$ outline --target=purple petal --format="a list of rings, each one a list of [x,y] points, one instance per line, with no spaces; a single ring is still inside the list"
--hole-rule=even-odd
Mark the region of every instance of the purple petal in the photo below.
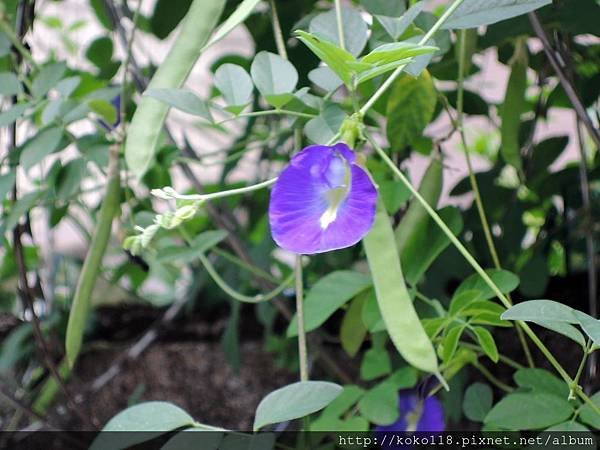
[[[401,391],[398,401],[400,413],[400,417],[395,423],[385,426],[376,426],[375,432],[397,432],[416,431],[439,432],[445,430],[445,425],[444,412],[440,401],[434,396],[421,400],[414,391]]]
[[[280,247],[301,254],[309,254],[320,253],[351,246],[359,242],[370,229],[374,221],[377,197],[377,191],[367,172],[357,164],[355,154],[345,144],[339,143],[331,147],[318,145],[307,147],[293,157],[289,164],[281,173],[272,191],[269,209],[269,217],[273,238]]]

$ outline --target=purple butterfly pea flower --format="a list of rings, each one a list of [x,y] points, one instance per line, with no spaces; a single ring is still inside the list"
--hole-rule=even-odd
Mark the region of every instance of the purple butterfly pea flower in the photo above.
[[[299,254],[314,254],[349,247],[357,243],[368,233],[374,222],[377,199],[377,190],[368,172],[357,163],[355,153],[345,144],[339,143],[333,146],[314,145],[305,148],[291,159],[290,163],[281,173],[271,193],[269,209],[269,219],[273,238],[280,247]]]
[[[375,432],[410,432],[414,431],[421,432],[440,432],[445,430],[445,421],[443,408],[440,401],[436,397],[431,396],[424,399],[420,398],[414,390],[400,391],[398,403],[400,412],[400,416],[397,421],[390,425],[384,426],[377,426]]]

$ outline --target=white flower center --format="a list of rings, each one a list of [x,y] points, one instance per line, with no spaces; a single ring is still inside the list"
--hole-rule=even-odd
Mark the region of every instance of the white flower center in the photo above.
[[[327,229],[329,225],[335,221],[337,217],[338,211],[343,202],[349,194],[351,186],[351,170],[345,158],[338,154],[337,157],[332,161],[328,170],[329,179],[333,180],[342,178],[339,185],[326,191],[325,196],[329,206],[320,218],[320,225],[323,230]]]

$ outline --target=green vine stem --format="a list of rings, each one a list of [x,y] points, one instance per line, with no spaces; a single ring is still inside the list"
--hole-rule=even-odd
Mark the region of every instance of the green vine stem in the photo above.
[[[576,390],[579,385],[579,381],[581,377],[587,361],[589,355],[590,355],[592,347],[592,343],[590,340],[586,345],[583,350],[584,350],[582,358],[575,377],[572,384],[574,385],[570,386],[569,399],[572,400],[576,398]]]
[[[308,373],[307,348],[305,326],[304,321],[303,294],[302,255],[296,255],[295,260],[295,283],[296,303],[297,313],[298,335],[299,364],[300,368],[300,381],[308,381]]]
[[[293,273],[274,289],[270,292],[265,294],[258,294],[254,296],[248,296],[238,292],[227,284],[219,274],[206,255],[201,253],[197,256],[215,283],[229,296],[238,301],[246,303],[258,303],[268,301],[276,297],[284,291],[288,286],[292,284],[294,277]]]
[[[228,295],[235,300],[245,303],[258,303],[268,301],[276,297],[283,292],[286,288],[292,284],[294,277],[293,271],[287,278],[271,291],[265,294],[259,294],[252,296],[245,295],[240,293],[230,286],[219,274],[215,267],[204,253],[199,253],[198,258],[215,284]],[[179,226],[178,229],[179,233],[188,246],[192,244],[192,238],[183,226]]]
[[[464,84],[466,56],[466,39],[467,29],[461,29],[459,35],[459,61],[457,85],[457,116],[455,125],[458,130],[464,149],[465,158],[468,170],[469,181],[474,195],[475,202],[481,225],[483,229],[486,242],[495,267],[501,269],[501,265],[490,228],[480,192],[477,180],[475,176],[464,130]],[[520,325],[517,324],[516,328],[517,334],[527,360],[528,365],[531,367],[535,366],[532,355]],[[507,298],[512,305],[512,300],[508,294]]]
[[[335,9],[336,17],[337,29],[339,44],[340,48],[345,49],[345,41],[343,25],[342,9],[341,8],[340,0],[335,0]]]
[[[9,40],[14,47],[26,61],[30,64],[32,68],[38,70],[39,66],[33,58],[31,54],[28,50],[22,43],[13,30],[11,26],[10,26],[2,12],[0,12],[0,30]]]
[[[483,365],[476,361],[476,362],[471,363],[490,383],[507,393],[513,392],[514,388],[504,383],[496,377]]]
[[[460,253],[507,308],[511,306],[511,303],[485,271],[459,240],[452,232],[441,218],[420,194],[368,132],[365,132],[365,136],[377,153],[411,193],[422,205],[430,216],[436,223]],[[573,387],[579,397],[593,409],[596,413],[600,415],[600,408],[583,392],[579,386],[574,387],[572,379],[548,349],[541,341],[529,326],[524,322],[518,320],[518,323],[555,369],[569,386]]]
[[[270,186],[276,182],[277,176],[268,180],[252,185],[240,188],[231,189],[208,194],[194,194],[188,195],[184,194],[180,194],[170,187],[166,187],[162,189],[154,189],[151,191],[152,195],[165,200],[172,199],[198,201],[202,202],[225,197],[247,193]]]
[[[276,0],[269,0],[271,12],[273,30],[276,46],[279,54],[282,58],[287,60],[288,58],[282,31],[279,19],[277,12],[276,4]]]

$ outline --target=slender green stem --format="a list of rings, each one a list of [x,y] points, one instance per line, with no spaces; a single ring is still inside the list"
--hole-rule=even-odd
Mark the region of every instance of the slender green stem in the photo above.
[[[192,194],[188,195],[184,194],[180,194],[170,187],[166,187],[162,189],[153,189],[151,192],[153,195],[163,199],[174,199],[198,201],[207,201],[230,196],[242,194],[255,191],[270,186],[276,182],[277,176],[268,180],[252,185],[240,188],[226,190],[208,194]]]
[[[457,85],[457,117],[455,125],[459,132],[463,144],[469,179],[474,196],[476,207],[489,251],[493,261],[494,266],[498,269],[502,268],[497,252],[481,196],[477,180],[475,176],[464,130],[464,83],[466,56],[466,29],[461,29],[459,36],[459,61]],[[521,327],[517,324],[516,329],[517,335],[522,347],[529,366],[531,367],[535,366],[532,355]],[[507,298],[512,305],[512,300],[508,294]]]
[[[336,17],[337,29],[339,44],[340,48],[345,49],[345,41],[343,25],[342,11],[341,7],[340,0],[335,0],[335,7]]]
[[[228,285],[224,279],[220,276],[208,258],[201,252],[198,257],[213,280],[227,295],[238,301],[246,303],[258,303],[268,301],[276,297],[284,291],[288,286],[292,284],[294,277],[293,273],[278,286],[270,292],[263,294],[259,294],[252,296],[248,296],[240,293]]]
[[[302,255],[296,255],[295,262],[295,279],[296,301],[297,314],[298,336],[299,363],[300,369],[300,381],[308,381],[308,372],[307,349],[306,336],[304,320],[303,293],[302,257]]]
[[[497,378],[484,366],[478,362],[475,362],[471,364],[478,370],[479,370],[483,376],[494,385],[500,389],[508,393],[513,392],[514,388],[504,383]]]
[[[483,204],[478,185],[474,172],[464,130],[464,116],[463,112],[464,98],[464,70],[466,54],[466,30],[462,29],[459,35],[459,62],[457,86],[457,115],[456,126],[459,131],[463,145],[469,176],[470,183],[474,194],[477,209],[482,227],[484,231],[486,242],[494,264],[497,268],[501,268],[500,261],[495,246]]]
[[[576,398],[575,389],[579,386],[579,382],[587,361],[591,349],[592,343],[588,342],[584,349],[583,355],[579,366],[573,381],[573,386],[571,386],[569,394],[569,399],[571,400]]]
[[[300,112],[296,111],[276,109],[271,110],[257,111],[246,113],[241,114],[224,119],[216,123],[216,125],[220,125],[224,123],[242,118],[243,118],[272,115],[288,115],[298,117],[311,119],[317,116],[313,114]]]
[[[259,294],[252,296],[245,295],[240,293],[228,285],[226,281],[222,278],[204,253],[200,253],[198,257],[201,262],[212,279],[227,295],[238,301],[246,303],[258,303],[271,300],[283,292],[293,282],[294,276],[293,271],[281,284],[271,291],[265,294]],[[191,245],[192,241],[191,237],[184,227],[179,227],[178,230],[180,234],[188,245]]]
[[[38,63],[36,63],[28,49],[23,45],[21,41],[17,36],[12,28],[3,16],[0,19],[0,31],[8,38],[11,43],[15,48],[21,55],[35,70],[39,69]]]
[[[280,282],[278,279],[267,272],[258,267],[246,262],[234,255],[217,247],[213,247],[210,251],[235,264],[253,274],[264,279],[276,284]]]
[[[359,111],[363,116],[377,101],[391,85],[402,72],[407,65],[406,63],[397,67],[394,71],[368,100]],[[446,21],[458,7],[462,4],[464,0],[455,0],[453,4],[448,8],[432,27],[417,44],[422,45],[426,44]]]
[[[279,19],[277,12],[276,4],[275,0],[270,0],[270,6],[271,10],[273,31],[276,44],[279,55],[283,58],[287,60],[288,58],[282,31]]]
[[[511,306],[511,303],[485,271],[453,233],[441,218],[412,185],[409,181],[367,131],[365,131],[365,136],[382,159],[411,193],[422,205],[430,216],[447,236],[451,242],[498,298],[507,308]],[[573,386],[573,381],[568,374],[548,349],[541,341],[529,326],[525,322],[517,321],[524,331],[544,355],[555,369],[569,386]],[[600,409],[581,389],[577,389],[577,393],[581,399],[590,405],[593,410],[600,414]]]
[[[519,370],[524,368],[524,366],[503,354],[499,354],[499,360],[503,362],[507,365],[515,369],[515,370]],[[484,354],[483,350],[477,345],[465,342],[461,342],[461,346],[477,351]]]

